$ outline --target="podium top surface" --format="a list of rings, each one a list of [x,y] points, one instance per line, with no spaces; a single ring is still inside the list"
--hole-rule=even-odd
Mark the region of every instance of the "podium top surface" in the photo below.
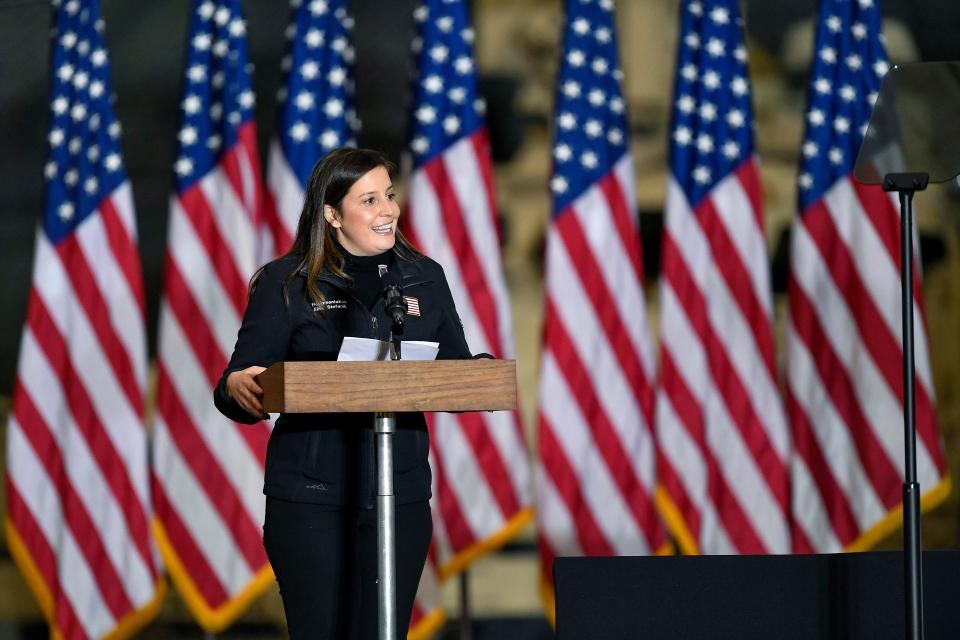
[[[513,410],[517,408],[516,364],[514,360],[476,360],[402,361],[367,362],[282,362],[274,364],[256,378],[264,390],[263,403],[266,412],[307,413],[352,412],[461,411]]]

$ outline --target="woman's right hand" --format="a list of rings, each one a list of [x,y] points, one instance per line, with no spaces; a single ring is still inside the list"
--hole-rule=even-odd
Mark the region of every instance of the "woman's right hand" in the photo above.
[[[236,402],[248,413],[262,419],[269,419],[268,415],[263,411],[262,398],[263,390],[257,383],[254,377],[265,370],[265,367],[255,365],[242,370],[235,371],[228,375],[225,384],[227,395]]]

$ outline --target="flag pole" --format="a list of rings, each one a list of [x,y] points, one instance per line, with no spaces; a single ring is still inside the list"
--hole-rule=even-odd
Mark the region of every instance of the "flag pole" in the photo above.
[[[470,608],[469,587],[469,573],[468,569],[464,569],[460,574],[459,578],[460,594],[460,611],[459,634],[459,640],[472,640],[472,620]]]

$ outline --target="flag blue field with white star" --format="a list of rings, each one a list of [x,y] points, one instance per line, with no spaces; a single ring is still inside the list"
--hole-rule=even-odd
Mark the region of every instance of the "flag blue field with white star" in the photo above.
[[[477,77],[471,45],[476,37],[469,23],[465,5],[459,0],[452,2],[423,2],[414,10],[419,29],[413,45],[418,67],[410,142],[416,168],[434,158],[459,141],[485,127],[484,119],[485,103],[477,92]]]
[[[149,486],[147,436],[144,421],[147,363],[144,297],[132,194],[122,161],[119,123],[115,115],[104,23],[97,0],[52,2],[51,89],[44,211],[37,235],[33,273],[6,436],[7,545],[36,597],[54,636],[74,640],[134,633],[154,617],[165,592],[156,564],[150,526],[153,516]]]
[[[271,146],[268,161],[268,197],[265,215],[275,243],[274,254],[281,254],[289,248],[295,235],[308,178],[315,164],[329,151],[342,146],[354,146],[359,123],[354,104],[353,64],[355,55],[351,40],[354,19],[348,13],[348,0],[291,0],[292,19],[287,29],[288,52],[283,61],[284,81],[278,95],[280,114],[278,121],[277,138]]]
[[[799,213],[791,229],[790,313],[786,342],[787,357],[786,396],[795,454],[791,470],[793,481],[793,550],[801,554],[865,549],[894,529],[902,499],[903,415],[899,217],[896,196],[856,182],[852,175],[858,151],[883,79],[889,68],[881,31],[882,20],[876,0],[823,0],[817,25],[798,185]],[[938,431],[918,265],[913,264],[916,380],[917,469],[925,509],[943,500],[948,490],[944,453]]]
[[[629,150],[629,127],[617,51],[614,4],[611,0],[568,0],[556,91],[552,175],[549,182],[554,211],[547,231],[545,270],[546,307],[538,408],[537,514],[543,593],[551,594],[546,607],[552,611],[552,562],[557,555],[643,555],[665,550],[665,532],[654,507],[655,455],[652,427],[654,363],[643,290],[643,270],[632,155]]]
[[[160,306],[156,412],[153,434],[153,492],[157,515],[157,538],[172,579],[197,622],[210,633],[225,628],[274,581],[262,544],[264,501],[262,493],[263,464],[270,427],[262,422],[250,426],[234,424],[219,413],[210,400],[210,393],[226,367],[247,302],[247,282],[273,246],[263,221],[260,170],[253,113],[252,68],[246,49],[246,26],[239,0],[196,0],[191,6],[178,153],[174,166],[176,186],[171,202],[163,289]]]
[[[194,14],[188,45],[185,79],[184,96],[181,106],[182,125],[178,135],[180,152],[174,166],[177,179],[177,189],[181,192],[209,173],[225,154],[240,141],[240,133],[244,124],[252,122],[255,102],[245,41],[247,23],[238,15],[239,7],[231,7],[229,2],[200,2]]]
[[[684,191],[689,202],[694,206],[721,180],[753,153],[753,119],[749,88],[746,50],[739,33],[742,28],[736,8],[727,3],[693,2],[685,13],[675,79],[675,99],[672,117],[670,155],[672,173]]]
[[[489,141],[483,117],[484,103],[477,90],[477,72],[472,50],[474,35],[464,0],[428,0],[419,3],[414,14],[416,33],[413,46],[416,63],[409,143],[414,169],[409,181],[409,198],[401,223],[403,232],[419,249],[442,265],[468,342],[474,352],[485,352],[509,359],[514,351],[510,301],[503,272],[498,218]],[[434,474],[434,547],[431,555],[441,578],[457,573],[482,554],[514,536],[531,519],[527,450],[516,411],[479,414],[434,414],[427,417],[431,430],[431,464]],[[426,318],[432,310],[421,306],[421,314]],[[415,617],[423,613],[418,602]]]
[[[553,175],[550,182],[554,215],[562,211],[603,176],[609,173],[618,160],[627,153],[629,128],[621,86],[623,75],[619,67],[615,36],[612,23],[603,17],[612,13],[612,2],[589,2],[568,17],[563,58],[557,84],[553,157]]]
[[[51,125],[48,137],[49,157],[45,170],[46,184],[44,226],[51,240],[55,243],[76,229],[97,207],[106,195],[114,191],[127,180],[120,148],[120,125],[115,116],[111,101],[109,69],[105,44],[88,17],[86,22],[65,27],[55,44],[52,60],[53,78],[51,110]],[[88,3],[82,10],[89,14],[95,5]]]
[[[789,436],[775,371],[772,295],[760,181],[754,151],[748,58],[737,0],[686,0],[681,6],[662,250],[660,372],[656,419],[659,485],[658,504],[672,533],[685,553],[784,553],[790,549]]]

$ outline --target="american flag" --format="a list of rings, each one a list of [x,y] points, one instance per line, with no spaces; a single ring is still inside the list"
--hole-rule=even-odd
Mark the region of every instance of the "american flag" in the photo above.
[[[798,552],[823,552],[867,548],[898,525],[903,477],[903,392],[899,268],[899,210],[896,201],[878,187],[859,185],[852,176],[857,151],[888,65],[882,38],[880,13],[873,0],[824,0],[821,5],[799,179],[799,211],[791,232],[790,310],[787,337],[787,408],[796,452],[791,467],[793,494],[793,549]],[[924,327],[919,269],[913,265],[916,380],[917,471],[925,508],[943,499],[948,491],[944,456],[936,422],[928,347]]]
[[[143,289],[132,195],[121,156],[120,127],[113,110],[109,62],[98,1],[53,2],[52,80],[44,213],[37,237],[33,274],[6,441],[7,544],[50,625],[52,636],[68,640],[132,634],[156,614],[165,590],[156,565],[149,524],[152,517],[144,407],[147,368]]]
[[[410,148],[414,164],[404,230],[410,239],[444,268],[471,350],[511,358],[513,337],[510,306],[502,266],[490,152],[471,45],[475,36],[462,0],[428,0],[415,9],[417,69]],[[434,558],[441,578],[465,568],[473,559],[511,539],[530,519],[527,450],[516,412],[492,413],[433,414],[427,417],[431,428],[431,461],[433,472]],[[433,311],[424,307],[419,311],[425,315]]]
[[[286,80],[279,93],[280,113],[277,137],[271,145],[269,152],[265,217],[274,246],[267,249],[266,260],[287,251],[291,245],[303,205],[306,185],[312,168],[328,151],[341,146],[355,146],[354,137],[359,125],[354,106],[354,84],[352,72],[354,53],[350,38],[353,22],[347,10],[348,0],[291,0],[292,19],[287,29],[289,44],[288,55],[281,61]]]
[[[270,431],[268,424],[240,425],[223,418],[211,400],[211,389],[216,385],[231,353],[246,303],[247,281],[258,264],[258,235],[261,220],[260,171],[253,118],[254,97],[245,40],[246,25],[237,0],[198,0],[192,7],[178,152],[174,167],[177,188],[171,200],[164,288],[160,304],[157,403],[153,440],[153,493],[158,519],[157,538],[173,580],[194,616],[208,631],[218,631],[234,620],[253,599],[274,582],[262,544],[264,455]]]
[[[543,584],[549,595],[546,606],[552,611],[552,561],[558,555],[637,555],[658,552],[666,546],[665,533],[654,509],[655,457],[652,423],[654,405],[652,345],[646,319],[639,224],[635,203],[635,180],[616,44],[613,1],[567,0],[563,51],[558,79],[552,178],[553,214],[546,241],[544,343],[540,369],[538,496],[537,508]]]
[[[753,123],[746,52],[737,0],[695,0],[682,3],[662,253],[660,378],[656,413],[658,503],[667,525],[685,553],[784,553],[790,550],[789,436],[775,372],[772,301],[760,186],[753,145]]]

